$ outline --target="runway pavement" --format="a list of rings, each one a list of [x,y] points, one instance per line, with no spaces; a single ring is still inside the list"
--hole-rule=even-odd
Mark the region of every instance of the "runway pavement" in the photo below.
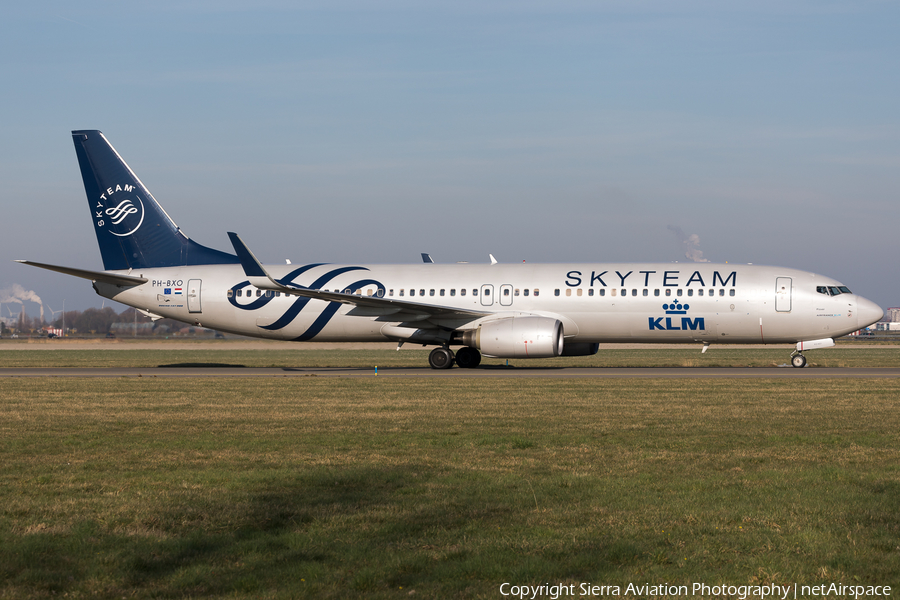
[[[552,378],[779,378],[805,379],[826,378],[900,378],[900,368],[814,368],[771,367],[717,368],[695,367],[631,368],[577,368],[488,366],[475,369],[455,369],[437,370],[426,367],[406,368],[383,368],[376,370],[372,368],[249,368],[233,366],[189,364],[182,367],[175,366],[130,368],[0,368],[0,377],[156,377],[179,378],[214,377],[353,377],[406,378],[436,377],[447,378],[495,378],[499,377]]]

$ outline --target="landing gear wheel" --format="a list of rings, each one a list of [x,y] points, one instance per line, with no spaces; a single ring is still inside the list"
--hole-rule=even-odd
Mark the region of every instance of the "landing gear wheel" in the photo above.
[[[474,348],[463,346],[456,353],[456,364],[462,368],[475,368],[480,364],[481,358],[480,352]]]
[[[801,354],[795,354],[791,359],[791,363],[793,367],[797,368],[801,368],[805,367],[807,363],[807,359]]]
[[[436,348],[429,354],[429,363],[432,369],[447,369],[452,367],[454,360],[454,355],[448,348]]]

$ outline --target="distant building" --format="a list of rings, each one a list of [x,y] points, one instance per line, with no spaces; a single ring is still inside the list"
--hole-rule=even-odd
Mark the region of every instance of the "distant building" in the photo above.
[[[885,320],[889,322],[900,322],[900,307],[896,307],[892,308],[888,308],[886,312],[886,316]]]

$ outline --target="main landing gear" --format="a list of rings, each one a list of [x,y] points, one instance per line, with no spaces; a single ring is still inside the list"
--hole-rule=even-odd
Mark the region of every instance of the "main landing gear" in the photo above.
[[[479,351],[473,348],[467,346],[463,346],[454,354],[448,347],[441,347],[433,349],[429,356],[429,365],[434,369],[447,369],[452,367],[454,362],[462,368],[476,368],[480,363],[481,359],[481,355]]]
[[[432,369],[447,369],[452,367],[454,360],[454,355],[449,348],[440,347],[432,350],[429,356],[429,363]]]
[[[462,368],[474,368],[478,367],[481,361],[481,355],[479,351],[474,348],[467,346],[462,346],[456,353],[456,364]]]
[[[805,367],[807,363],[807,359],[801,352],[795,351],[791,356],[791,363],[793,367],[797,368],[801,368]]]

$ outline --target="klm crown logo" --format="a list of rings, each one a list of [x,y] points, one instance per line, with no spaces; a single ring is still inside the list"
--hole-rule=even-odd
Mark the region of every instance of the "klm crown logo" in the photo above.
[[[663,304],[662,307],[666,314],[686,314],[690,307],[686,304],[683,305],[679,302],[669,304]]]
[[[705,331],[705,319],[702,317],[693,318],[685,316],[680,319],[680,323],[677,322],[677,317],[668,316],[664,317],[649,317],[649,330],[670,331],[686,331],[690,330],[695,331]],[[690,307],[688,304],[683,304],[677,302],[663,304],[662,308],[666,315],[686,315]]]

